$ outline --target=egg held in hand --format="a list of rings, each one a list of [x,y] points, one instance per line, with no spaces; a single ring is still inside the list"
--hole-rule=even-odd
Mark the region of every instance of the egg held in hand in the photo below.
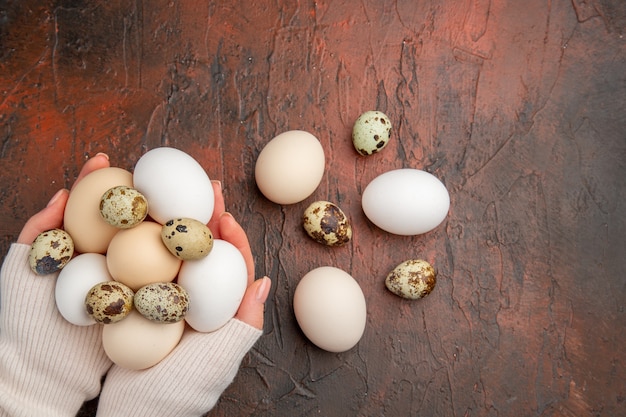
[[[239,307],[247,286],[247,272],[245,260],[242,254],[235,246],[224,240],[215,239],[212,249],[208,256],[199,260],[184,261],[179,272],[177,283],[185,289],[189,296],[189,308],[184,320],[195,330],[201,332],[212,332],[226,324],[235,314]]]
[[[117,281],[121,282],[128,286],[134,291],[148,284],[156,282],[170,282],[175,279],[182,261],[171,254],[163,244],[161,237],[162,226],[155,222],[145,221],[132,228],[120,230],[111,241],[106,255],[107,263],[111,276]]]
[[[152,321],[163,323],[174,323],[183,320],[188,310],[189,304],[189,297],[187,291],[178,284],[171,282],[149,284],[139,289],[136,293],[134,299],[134,306],[141,315]]]
[[[100,202],[105,191],[117,186],[123,186],[132,187],[132,174],[124,169],[113,167],[107,167],[91,172],[74,186],[69,195],[64,214],[64,228],[71,236],[74,242],[75,250],[79,253],[106,253],[109,243],[119,229],[105,221],[100,212]]]
[[[133,174],[134,187],[145,196],[149,203],[149,216],[155,221],[162,225],[172,219],[184,217],[195,219],[203,223],[208,223],[212,215],[214,207],[214,192],[210,179],[204,169],[193,157],[178,149],[167,147],[159,147],[149,151],[140,157],[135,166]]]
[[[104,255],[96,253],[84,253],[76,256],[60,271],[55,288],[55,299],[57,308],[61,315],[69,322],[75,325],[82,326],[86,326],[96,324],[94,318],[89,315],[85,307],[85,298],[90,289],[96,284],[112,280],[106,265],[106,259]]]
[[[29,264],[32,271],[39,275],[47,275],[58,271],[64,267],[71,259],[74,253],[74,245],[71,236],[63,230],[59,229],[52,229],[39,234],[32,244],[29,254]]]
[[[106,281],[95,285],[90,289],[85,298],[85,307],[88,315],[93,318],[96,322],[103,324],[108,324],[117,322],[125,318],[130,312],[133,306],[133,301],[134,293],[130,288],[120,282],[112,281]]]
[[[163,225],[161,232],[161,238],[166,247],[173,255],[182,260],[191,260],[200,259],[208,255],[213,246],[213,236],[211,231],[205,224],[193,219],[181,218],[170,220]]]
[[[133,309],[124,320],[103,326],[102,333],[102,342],[105,352],[112,362],[119,366],[133,370],[139,370],[149,368],[160,362],[177,346],[183,334],[186,322],[182,321],[174,323],[159,323],[146,319],[137,310]]]
[[[131,228],[143,221],[146,217],[148,212],[148,203],[146,199],[143,195],[133,188],[125,186],[117,186],[108,190],[102,195],[99,208],[102,218],[109,224],[118,228]]]

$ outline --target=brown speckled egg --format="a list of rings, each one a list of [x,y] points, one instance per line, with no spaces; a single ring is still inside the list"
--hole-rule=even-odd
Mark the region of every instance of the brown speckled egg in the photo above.
[[[32,243],[29,255],[29,263],[31,270],[37,274],[42,275],[50,274],[58,271],[64,267],[70,260],[74,252],[74,244],[70,235],[65,231],[58,229],[53,229],[40,233]]]
[[[429,294],[434,288],[436,284],[436,270],[427,262],[423,260],[408,260],[401,263],[390,272],[386,278],[385,283],[386,287],[393,293],[401,297],[414,300],[422,298]]]
[[[197,220],[188,218],[181,218],[171,220],[165,223],[162,228],[161,235],[163,242],[169,251],[178,258],[184,260],[192,260],[201,259],[207,256],[213,247],[213,238],[212,233],[208,227],[203,223]]]
[[[100,205],[100,212],[103,219],[109,224],[115,227],[124,229],[133,227],[144,220],[148,212],[148,203],[146,199],[140,192],[133,188],[126,186],[116,186],[106,191],[101,198]]]
[[[392,127],[390,119],[383,113],[379,111],[368,111],[360,115],[357,119],[353,127],[352,138],[354,147],[360,155],[367,156],[378,152],[384,148],[388,143],[391,136]]]
[[[136,310],[146,318],[152,321],[163,323],[174,323],[183,319],[187,312],[189,305],[189,297],[185,289],[176,283],[167,282],[149,284],[139,289],[135,295],[134,302]]]
[[[112,281],[106,281],[97,284],[90,289],[85,298],[85,304],[87,313],[98,323],[106,324],[118,322],[128,315],[132,309],[133,303],[133,290],[120,282]]]
[[[341,209],[336,205],[327,201],[316,201],[306,208],[303,215],[303,226],[308,235],[317,242],[330,246],[340,246],[350,241],[352,234],[352,229],[349,220]]]

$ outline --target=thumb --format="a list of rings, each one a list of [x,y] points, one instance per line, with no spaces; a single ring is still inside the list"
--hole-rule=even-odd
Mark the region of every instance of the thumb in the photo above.
[[[235,318],[252,326],[261,330],[263,329],[264,313],[264,304],[268,297],[271,286],[271,281],[268,277],[264,277],[255,281],[247,288]]]
[[[61,227],[63,223],[63,217],[66,203],[69,196],[69,191],[65,189],[61,189],[54,195],[45,208],[30,218],[24,226],[17,240],[18,243],[31,244],[39,234],[47,230]]]

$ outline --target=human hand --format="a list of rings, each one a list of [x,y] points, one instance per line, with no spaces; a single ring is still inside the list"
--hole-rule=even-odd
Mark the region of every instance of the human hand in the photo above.
[[[74,416],[85,401],[96,397],[100,390],[100,380],[111,364],[102,347],[100,329],[96,326],[75,326],[66,321],[57,310],[54,295],[57,274],[50,276],[37,276],[29,269],[28,258],[31,244],[39,233],[62,226],[65,207],[70,192],[64,189],[57,192],[45,208],[30,218],[23,227],[16,244],[12,246],[3,264],[0,282],[0,393],[0,416],[26,416],[41,415]],[[110,166],[108,156],[99,153],[85,163],[75,183],[94,170]]]
[[[217,331],[209,333],[200,333],[188,328],[177,347],[163,360],[151,368],[138,371],[130,370],[113,365],[107,376],[99,401],[98,416],[113,416],[132,415],[137,417],[158,415],[162,417],[187,416],[202,416],[212,408],[221,394],[232,381],[237,372],[242,359],[262,333],[264,305],[270,291],[271,281],[266,277],[255,281],[254,262],[246,233],[230,213],[226,212],[221,185],[214,181],[215,207],[209,226],[215,238],[225,240],[237,247],[245,258],[248,274],[248,287],[235,317]]]

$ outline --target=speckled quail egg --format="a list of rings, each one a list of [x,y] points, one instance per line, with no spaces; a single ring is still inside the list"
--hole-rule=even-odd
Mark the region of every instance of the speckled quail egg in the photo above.
[[[74,252],[74,244],[70,235],[62,229],[53,229],[40,233],[32,243],[29,255],[29,263],[31,270],[37,274],[42,275],[50,274],[58,271],[64,267],[70,260]]]
[[[168,221],[162,226],[161,237],[168,250],[176,257],[183,260],[194,260],[201,259],[207,256],[213,247],[213,238],[211,230],[203,223],[197,220],[188,218],[181,218]]]
[[[131,288],[119,282],[111,281],[107,281],[96,284],[90,289],[85,298],[85,305],[87,313],[97,322],[103,324],[115,323],[125,318],[131,312],[133,305],[133,298],[134,294]]]
[[[133,227],[144,220],[148,212],[148,204],[147,200],[140,192],[133,188],[126,186],[116,186],[108,190],[102,195],[100,203],[100,212],[103,219],[109,224],[115,227],[125,229]]]
[[[387,276],[385,282],[386,287],[393,293],[401,297],[414,300],[422,298],[431,293],[435,286],[436,282],[436,270],[427,262],[423,260],[407,260],[395,267]]]
[[[380,151],[388,144],[391,135],[392,127],[390,119],[383,113],[379,111],[367,111],[358,117],[353,127],[352,136],[353,143],[356,150],[359,154],[364,156],[371,155]]]
[[[189,297],[186,290],[178,284],[171,282],[155,283],[149,284],[139,289],[135,295],[134,302],[136,310],[146,318],[152,321],[163,323],[174,323],[183,319],[188,311],[189,305]]]
[[[305,209],[302,220],[304,229],[311,238],[317,242],[330,246],[340,246],[350,241],[352,234],[352,229],[349,220],[341,209],[336,205],[331,202],[325,201],[315,201]]]

